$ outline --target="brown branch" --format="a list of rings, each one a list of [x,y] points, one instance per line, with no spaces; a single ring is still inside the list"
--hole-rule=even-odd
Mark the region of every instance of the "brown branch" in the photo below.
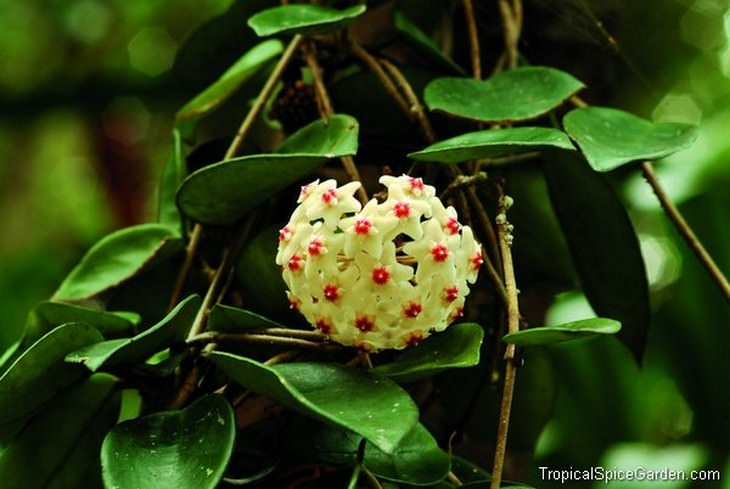
[[[303,53],[307,64],[312,75],[319,112],[325,119],[329,119],[334,113],[333,107],[327,90],[322,79],[321,72],[321,68],[317,59],[314,44],[310,43],[304,47]],[[363,182],[352,156],[344,156],[340,158],[344,169],[351,181],[358,181]],[[367,203],[369,198],[363,184],[357,190],[359,199],[363,205]]]
[[[490,489],[500,489],[505,457],[510,417],[516,375],[515,348],[514,344],[508,344],[505,353],[505,374],[498,426],[493,468]],[[515,276],[511,252],[511,228],[506,218],[506,213],[509,206],[507,196],[501,195],[499,203],[499,211],[496,221],[498,226],[499,242],[502,253],[502,261],[508,298],[507,317],[509,334],[519,331],[519,321],[520,317]]]
[[[263,333],[223,333],[215,331],[207,331],[187,339],[187,344],[204,343],[256,343],[274,345],[285,345],[299,348],[320,349],[331,349],[340,348],[336,345],[320,341],[313,341],[296,338],[270,335]]]
[[[410,106],[410,110],[415,116],[425,136],[430,143],[436,142],[437,138],[428,118],[427,118],[421,102],[408,81],[399,69],[393,64],[387,60],[381,58],[380,62],[387,72],[395,81],[398,87]]]
[[[292,39],[271,73],[237,132],[224,157],[224,160],[232,158],[236,154],[257,117],[264,107],[276,84],[283,74],[286,68],[292,59],[303,39],[303,35],[297,34]]]
[[[399,92],[396,86],[391,79],[383,69],[379,62],[372,56],[354,39],[350,39],[350,49],[352,54],[364,64],[367,68],[371,70],[386,91],[394,100],[403,112],[410,118],[414,115],[410,113],[410,109],[407,102]]]
[[[646,161],[642,163],[642,171],[646,180],[652,188],[662,207],[665,213],[692,251],[693,251],[700,262],[705,268],[724,296],[726,301],[730,301],[730,285],[727,279],[712,258],[687,222],[679,211],[669,198],[657,178],[653,166],[650,162]]]
[[[509,69],[513,68],[517,66],[518,51],[517,47],[520,33],[516,17],[517,13],[514,6],[510,4],[509,0],[499,0],[499,8],[501,16],[503,28],[503,35],[505,44],[506,62]]]
[[[168,306],[167,311],[170,312],[176,305],[181,295],[198,249],[202,235],[203,227],[201,223],[195,223],[189,237],[189,241],[185,251],[185,258],[177,277],[175,285]]]
[[[473,77],[478,80],[482,79],[481,58],[479,37],[472,0],[462,0],[469,38],[471,59]]]

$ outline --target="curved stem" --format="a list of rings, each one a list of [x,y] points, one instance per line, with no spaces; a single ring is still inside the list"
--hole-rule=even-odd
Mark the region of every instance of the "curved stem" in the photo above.
[[[705,268],[724,296],[726,301],[730,301],[730,285],[727,279],[712,258],[677,208],[671,201],[657,179],[653,166],[650,162],[646,161],[642,163],[642,171],[646,180],[652,188],[667,216],[695,254],[700,262]]]
[[[286,68],[296,52],[303,39],[303,35],[297,34],[292,39],[257,97],[255,101],[238,130],[223,159],[231,159],[238,151],[240,147],[260,112],[264,107],[276,84],[283,74]]]
[[[463,7],[469,36],[471,60],[473,77],[478,80],[482,78],[481,60],[480,45],[478,31],[474,13],[474,9],[472,0],[462,0]]]
[[[503,473],[510,416],[516,376],[515,348],[514,344],[508,344],[505,351],[505,373],[497,436],[490,489],[499,489]],[[504,195],[500,199],[499,217],[497,221],[500,247],[502,254],[502,260],[505,279],[505,285],[508,297],[507,315],[508,327],[508,332],[513,333],[519,331],[519,314],[518,295],[511,252],[511,235],[506,218],[507,207]]]
[[[330,118],[334,112],[330,97],[321,76],[321,68],[317,60],[314,45],[310,43],[304,50],[304,57],[312,75],[318,107],[321,115],[326,119]],[[344,156],[340,158],[344,168],[350,180],[363,182],[352,156]],[[359,199],[363,205],[367,203],[369,198],[365,189],[361,184],[357,191]]]

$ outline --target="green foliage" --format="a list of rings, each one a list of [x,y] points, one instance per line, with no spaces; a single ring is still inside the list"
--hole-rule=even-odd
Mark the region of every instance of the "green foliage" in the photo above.
[[[310,35],[323,34],[346,26],[366,10],[366,5],[360,5],[341,10],[315,5],[286,5],[261,11],[249,18],[248,24],[260,37],[276,34],[289,34],[296,33]]]
[[[631,351],[637,361],[641,361],[649,330],[650,310],[647,276],[637,237],[624,207],[602,175],[593,171],[582,158],[564,153],[552,153],[544,168],[554,209],[562,227],[586,295],[597,314],[619,321],[622,326],[618,336]]]
[[[84,370],[75,365],[65,364],[63,360],[67,354],[84,346],[104,340],[101,334],[91,326],[81,323],[69,323],[56,328],[39,339],[12,363],[0,378],[0,438],[4,438],[52,399],[88,375]]]
[[[213,394],[202,398],[183,410],[158,413],[121,423],[111,430],[104,440],[101,452],[102,469],[105,486],[123,489],[136,489],[149,486],[152,480],[155,488],[196,489],[211,489],[216,487],[221,479],[232,452],[235,434],[235,422],[233,410],[228,402],[221,396]]]
[[[182,249],[183,244],[174,231],[165,226],[156,224],[143,224],[114,232],[101,240],[91,248],[61,284],[53,297],[54,300],[76,300],[90,298],[119,285],[123,282],[138,274],[144,269],[177,253]]]
[[[103,368],[107,369],[116,365],[138,361],[144,361],[154,353],[183,342],[191,327],[196,314],[201,304],[200,296],[191,296],[178,304],[166,317],[157,324],[136,336],[129,338],[110,340],[92,344],[68,354],[64,359],[70,363],[81,363],[93,372]]]
[[[566,135],[560,131],[551,128],[535,127],[519,127],[496,130],[487,130],[464,134],[448,139],[440,141],[421,150],[407,155],[415,160],[451,163],[459,163],[470,160],[491,158],[549,147],[572,150],[573,147]]]
[[[597,171],[607,172],[634,161],[659,159],[691,146],[697,138],[697,127],[688,124],[672,123],[661,123],[655,124],[629,113],[615,109],[600,107],[587,107],[573,110],[564,117],[563,122],[565,129],[577,143],[593,169]]]
[[[567,73],[549,67],[523,67],[497,74],[483,81],[466,78],[440,78],[430,83],[426,88],[424,95],[425,102],[431,110],[442,111],[457,117],[486,122],[515,121],[534,119],[557,107],[583,87],[582,83]]]
[[[727,453],[726,374],[718,365],[726,331],[698,332],[722,323],[727,307],[685,257],[684,273],[670,302],[656,294],[661,320],[670,327],[653,334],[667,350],[645,353],[651,320],[648,271],[656,275],[657,252],[644,251],[652,268],[645,265],[637,234],[646,230],[641,219],[631,222],[626,205],[613,190],[631,170],[602,175],[634,161],[664,158],[692,145],[698,130],[689,124],[650,122],[630,113],[603,107],[565,108],[586,85],[588,100],[603,94],[590,70],[567,63],[560,69],[525,64],[546,58],[532,53],[494,53],[513,33],[505,16],[501,37],[485,16],[476,21],[484,81],[467,75],[472,40],[457,2],[401,0],[395,6],[349,2],[279,4],[272,0],[235,0],[227,11],[202,25],[181,47],[170,79],[194,81],[198,93],[181,83],[186,94],[171,124],[172,142],[158,185],[157,224],[141,224],[119,230],[99,240],[61,282],[52,298],[30,310],[22,337],[0,358],[0,477],[3,487],[138,489],[256,487],[359,488],[372,476],[386,489],[489,488],[491,476],[485,455],[505,441],[511,466],[523,481],[535,456],[554,467],[596,465],[610,443],[644,435],[671,445],[675,438],[657,436],[651,415],[636,415],[663,391],[637,381],[641,359],[666,362],[695,417],[693,433],[717,453]],[[324,323],[307,330],[295,296],[289,296],[281,273],[306,273],[312,298],[329,286],[321,273],[277,265],[277,230],[289,221],[299,185],[316,180],[352,178],[353,169],[343,157],[351,157],[366,194],[382,203],[378,175],[407,173],[435,187],[450,218],[440,224],[462,239],[467,223],[483,244],[470,263],[478,268],[494,268],[470,285],[464,308],[453,313],[464,320],[401,351],[364,352],[332,342]],[[581,288],[594,311],[553,322],[547,307],[569,288]],[[497,441],[494,427],[507,423],[500,411],[512,366],[517,370],[509,434]],[[534,2],[527,9],[577,10],[606,32],[581,2]],[[389,236],[398,252],[390,273],[417,260],[406,252],[411,236]],[[342,273],[347,256],[316,257],[308,242],[291,244],[308,260],[321,259]],[[511,262],[517,277],[518,302],[498,292]],[[439,283],[422,300],[447,304],[454,293]],[[388,200],[418,206],[418,185]],[[322,312],[344,315],[337,298],[324,295]],[[297,53],[282,48],[290,35],[305,36]],[[255,112],[248,130],[234,133],[250,106]],[[369,293],[401,295],[403,290],[358,290],[365,302]],[[505,343],[516,346],[516,360],[503,363]],[[329,239],[352,239],[351,228],[334,230]],[[720,233],[724,220],[717,218],[702,236]],[[357,318],[346,316],[357,335],[366,331]],[[515,41],[514,49],[532,51],[536,43]],[[283,229],[278,240],[286,242],[296,230]],[[324,195],[318,205],[329,206],[336,193]],[[245,23],[259,36],[278,36],[260,43]],[[730,249],[720,238],[713,251]],[[434,247],[424,258],[437,263]],[[504,481],[500,487],[530,488]]]
[[[214,110],[233,94],[235,90],[248,80],[269,62],[283,51],[283,45],[280,41],[271,39],[260,43],[249,50],[213,83],[187,103],[179,110],[176,116],[178,121],[184,121],[201,117]]]
[[[367,439],[386,453],[392,453],[417,422],[418,410],[408,394],[391,381],[383,377],[333,364],[311,363],[291,363],[270,367],[247,358],[216,351],[212,357],[215,363],[237,382],[254,392],[265,395],[301,413],[352,431]]]
[[[287,139],[276,153],[246,156],[221,162],[196,171],[186,178],[178,191],[177,199],[179,207],[186,216],[203,223],[222,225],[232,224],[276,192],[309,174],[328,159],[353,154],[357,151],[358,124],[351,116],[335,115],[328,121],[316,121],[298,131]]]
[[[116,379],[101,373],[91,377],[79,385],[64,391],[54,400],[52,405],[35,415],[4,450],[0,456],[0,474],[5,489],[23,489],[31,487],[41,489],[62,489],[74,487],[100,488],[100,465],[88,461],[98,459],[102,441],[108,432],[117,422],[122,398],[115,386]]]
[[[620,323],[611,319],[601,318],[591,318],[558,325],[532,328],[508,334],[503,337],[503,341],[510,344],[514,344],[518,346],[526,346],[547,345],[555,343],[609,334],[614,334],[620,331],[621,327]]]
[[[429,337],[421,344],[408,350],[399,356],[392,362],[375,367],[373,371],[399,382],[409,382],[434,375],[447,369],[471,367],[479,364],[479,352],[484,333],[480,325],[473,323],[460,323],[437,335]]]

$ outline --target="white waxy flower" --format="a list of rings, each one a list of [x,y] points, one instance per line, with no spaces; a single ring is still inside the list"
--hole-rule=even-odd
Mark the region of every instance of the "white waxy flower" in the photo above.
[[[422,179],[405,176],[382,176],[380,182],[388,188],[388,196],[382,204],[373,199],[363,207],[353,196],[361,184],[355,181],[338,188],[334,180],[316,181],[303,187],[290,221],[280,232],[276,260],[287,286],[290,307],[299,311],[318,330],[336,342],[370,351],[404,347],[418,343],[435,331],[441,331],[462,315],[465,299],[483,261],[481,247],[476,241],[470,228],[459,223],[454,207],[445,207],[435,194],[434,187],[424,184]]]

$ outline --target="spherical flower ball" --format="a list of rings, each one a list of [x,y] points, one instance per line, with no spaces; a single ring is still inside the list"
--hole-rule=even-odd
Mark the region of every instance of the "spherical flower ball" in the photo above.
[[[460,224],[455,208],[445,206],[435,194],[435,189],[418,178],[383,176],[379,180],[387,189],[387,197],[383,203],[373,199],[364,206],[353,196],[361,184],[355,181],[339,187],[334,180],[316,181],[301,188],[298,204],[287,225],[280,230],[276,263],[281,267],[291,308],[298,310],[315,328],[335,342],[368,351],[399,349],[418,343],[433,332],[443,331],[448,325],[461,316],[469,284],[474,283],[483,260],[482,250],[469,226]]]

